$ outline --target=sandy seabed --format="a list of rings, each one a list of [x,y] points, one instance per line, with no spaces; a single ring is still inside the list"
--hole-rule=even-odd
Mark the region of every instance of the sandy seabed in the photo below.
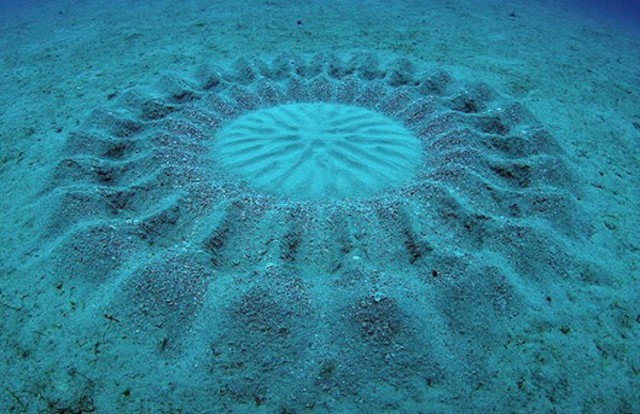
[[[287,2],[110,2],[59,1],[7,11],[1,16],[0,164],[1,184],[0,311],[1,407],[3,412],[612,412],[640,412],[639,269],[640,33],[558,4],[523,5],[501,2],[317,2],[294,6]],[[414,183],[377,197],[355,202],[300,203],[254,193],[213,168],[203,149],[222,119],[253,108],[214,106],[211,96],[263,96],[254,86],[265,77],[291,96],[317,96],[330,89],[344,102],[378,109],[424,133],[425,166]],[[392,107],[412,80],[423,81],[429,77],[427,99],[434,116],[410,123],[417,110]],[[252,78],[237,59],[259,59],[270,64],[281,55],[298,66]],[[339,56],[338,73],[323,86],[314,84],[315,71],[327,71],[327,54]],[[373,67],[411,80],[376,84]],[[363,84],[339,89],[351,67]],[[216,66],[231,72],[217,90]],[[290,87],[287,70],[300,74],[301,87]],[[406,57],[419,69],[415,73],[403,66]],[[382,62],[368,64],[370,56],[382,57]]]

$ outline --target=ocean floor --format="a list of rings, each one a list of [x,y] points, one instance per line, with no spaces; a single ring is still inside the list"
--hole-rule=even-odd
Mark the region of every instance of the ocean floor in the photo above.
[[[0,11],[0,212],[0,412],[20,413],[151,412],[157,413],[450,412],[533,412],[640,413],[640,28],[567,2],[442,1],[306,1],[103,1],[22,2]]]

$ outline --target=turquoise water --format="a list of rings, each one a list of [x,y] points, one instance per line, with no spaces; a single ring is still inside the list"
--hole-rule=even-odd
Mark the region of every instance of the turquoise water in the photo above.
[[[505,412],[639,412],[640,318],[638,307],[640,143],[638,8],[631,3],[543,2],[294,2],[282,1],[211,2],[67,1],[5,3],[1,12],[0,169],[2,189],[0,231],[0,412],[102,413]]]

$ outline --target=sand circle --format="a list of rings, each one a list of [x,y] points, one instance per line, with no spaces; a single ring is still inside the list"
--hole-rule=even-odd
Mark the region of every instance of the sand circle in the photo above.
[[[245,180],[252,187],[261,191],[283,195],[290,198],[314,200],[364,196],[401,184],[412,178],[421,158],[420,140],[400,123],[381,114],[358,106],[330,103],[298,103],[280,105],[247,113],[230,122],[219,131],[213,145],[213,155],[223,167]]]

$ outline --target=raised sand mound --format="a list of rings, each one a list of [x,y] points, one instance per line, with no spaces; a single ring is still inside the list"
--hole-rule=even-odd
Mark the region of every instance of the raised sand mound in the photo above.
[[[233,407],[237,404],[278,404],[287,391],[298,396],[291,409],[312,405],[353,404],[364,396],[384,395],[385,386],[396,390],[387,399],[400,406],[432,392],[445,402],[465,386],[482,387],[496,375],[491,350],[504,349],[514,328],[551,300],[540,292],[555,279],[567,278],[574,264],[563,245],[582,230],[576,204],[576,192],[561,149],[526,109],[483,84],[458,82],[441,70],[423,67],[403,58],[381,62],[371,55],[360,54],[344,59],[320,54],[306,58],[286,55],[269,61],[241,59],[226,68],[202,67],[194,80],[164,78],[152,91],[132,90],[117,98],[111,107],[95,111],[88,121],[67,139],[66,158],[59,163],[50,189],[57,202],[46,236],[54,243],[53,260],[56,270],[85,285],[87,298],[97,315],[107,314],[159,345],[152,351],[173,361],[170,366],[151,363],[142,371],[171,378],[174,388],[189,389],[195,405]],[[187,397],[158,385],[161,401]],[[122,365],[124,377],[140,368]]]

